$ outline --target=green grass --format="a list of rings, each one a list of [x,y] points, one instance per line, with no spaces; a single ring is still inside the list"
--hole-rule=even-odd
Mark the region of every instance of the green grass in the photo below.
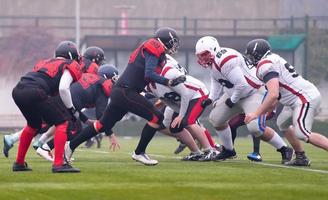
[[[148,152],[155,155],[151,157],[158,159],[160,164],[151,168],[132,161],[130,155],[137,143],[137,137],[129,140],[120,138],[121,149],[117,152],[108,152],[108,143],[106,138],[101,149],[89,149],[81,148],[74,154],[75,160],[74,166],[82,170],[81,174],[51,174],[51,164],[37,156],[31,148],[26,160],[34,171],[15,173],[11,170],[17,145],[11,150],[9,159],[0,156],[0,199],[12,200],[17,199],[59,200],[68,199],[72,200],[79,199],[91,200],[96,199],[154,199],[158,200],[163,199],[203,199],[223,199],[227,200],[234,199],[282,199],[328,199],[328,172],[328,165],[326,152],[306,144],[305,148],[312,161],[312,166],[305,169],[317,169],[323,171],[306,171],[293,168],[279,168],[280,155],[267,144],[260,144],[264,162],[274,166],[266,166],[249,162],[245,157],[251,150],[251,139],[245,138],[237,138],[236,148],[238,153],[238,159],[225,162],[209,162],[205,163],[195,162],[182,162],[172,153],[177,145],[175,140],[165,137],[155,137],[149,147]],[[188,154],[186,149],[181,156]]]

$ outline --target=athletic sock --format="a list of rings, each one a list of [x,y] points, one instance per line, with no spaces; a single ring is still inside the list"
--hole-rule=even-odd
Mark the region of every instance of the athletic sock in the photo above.
[[[10,135],[11,137],[10,138],[12,142],[12,143],[16,143],[20,138],[23,131],[24,130],[21,130],[17,132]]]
[[[209,144],[212,145],[210,146],[214,148],[215,147],[215,143],[209,131],[207,130],[209,129],[205,129],[204,133],[206,136],[209,142]]]
[[[17,163],[21,165],[24,165],[25,161],[25,157],[28,149],[30,145],[33,138],[37,132],[37,129],[33,129],[32,127],[26,126],[22,132],[21,137],[20,135],[20,140],[19,144],[18,149],[16,160],[16,164]]]
[[[253,152],[255,152],[259,154],[260,152],[260,138],[258,137],[254,137],[256,136],[252,135],[253,141]]]
[[[230,127],[231,134],[232,140],[233,145],[235,140],[236,139],[237,133],[237,128],[233,127]]]
[[[54,166],[62,166],[63,164],[63,158],[65,146],[67,138],[67,134],[66,129],[67,131],[67,126],[68,122],[67,121],[62,124],[56,126],[55,134],[54,139],[55,154],[54,161]]]
[[[223,130],[218,131],[217,129],[216,132],[219,138],[221,139],[222,143],[222,145],[226,148],[224,149],[233,150],[233,145],[231,135],[231,131],[229,126]]]
[[[148,122],[144,127],[142,131],[141,135],[137,148],[135,150],[135,154],[139,155],[143,153],[145,153],[147,147],[149,143],[155,134],[157,130],[157,129],[152,127],[148,125]]]
[[[274,131],[274,135],[268,142],[268,143],[275,147],[277,149],[279,149],[284,146],[288,146],[287,145],[279,135],[275,132]]]
[[[79,145],[88,140],[92,138],[98,134],[98,133],[95,129],[93,125],[90,125],[82,130],[80,134],[76,136],[73,140],[70,141],[70,148],[73,150],[75,150]]]

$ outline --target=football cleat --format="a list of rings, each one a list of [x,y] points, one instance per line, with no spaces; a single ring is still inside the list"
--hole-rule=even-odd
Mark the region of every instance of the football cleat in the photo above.
[[[223,161],[227,159],[233,159],[237,157],[236,154],[235,150],[233,149],[234,150],[223,149],[222,152],[221,152],[212,159],[214,161]]]
[[[26,162],[22,165],[15,162],[14,163],[12,167],[12,170],[15,171],[32,171],[32,169],[28,167],[28,164]]]
[[[3,146],[3,153],[6,158],[10,157],[9,156],[9,150],[13,147],[13,143],[11,139],[11,136],[9,135],[4,135],[3,140],[4,145]]]
[[[45,144],[40,147],[38,147],[36,151],[38,155],[42,157],[51,162],[55,161],[54,160],[52,153],[48,145],[46,144]]]
[[[186,144],[180,143],[179,145],[174,152],[174,154],[178,154],[182,152],[187,146]]]
[[[135,152],[133,152],[132,157],[132,159],[138,162],[140,162],[145,165],[150,166],[157,165],[158,163],[158,161],[156,160],[151,159],[147,154],[143,153],[139,155],[135,154]]]
[[[201,157],[202,159],[202,155],[204,154],[196,153],[190,153],[190,154],[182,158],[181,161],[198,161]]]
[[[220,152],[212,149],[204,151],[203,155],[202,153],[200,160],[199,158],[199,161],[210,161],[214,159]]]
[[[285,165],[292,166],[310,166],[311,162],[311,160],[310,160],[306,157],[304,153],[300,155],[299,156],[296,152],[296,158],[288,162],[284,163]]]
[[[74,150],[73,151],[70,147],[70,142],[68,142],[70,141],[66,142],[65,147],[64,158],[65,162],[70,163],[72,162],[72,157]]]
[[[260,154],[256,152],[254,152],[249,154],[248,153],[247,157],[250,161],[261,162],[262,160],[262,158]]]
[[[72,167],[72,166],[66,163],[66,164],[61,165],[63,166],[53,166],[52,168],[52,172],[55,173],[79,173],[80,171],[80,169]]]
[[[281,163],[284,164],[292,160],[293,155],[294,151],[293,149],[289,147],[284,146],[279,149],[276,150],[281,153],[282,159]]]

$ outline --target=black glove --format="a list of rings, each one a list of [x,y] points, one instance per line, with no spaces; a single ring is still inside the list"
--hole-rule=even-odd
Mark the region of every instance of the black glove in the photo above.
[[[227,100],[226,98],[225,104],[229,107],[231,108],[236,104],[232,102],[230,98],[229,98]]]
[[[201,106],[204,108],[205,108],[211,104],[212,104],[212,100],[208,98],[206,99],[201,102]]]
[[[186,81],[186,76],[184,75],[182,75],[174,79],[170,79],[168,83],[169,84],[167,85],[172,87],[177,85]]]
[[[73,121],[76,121],[79,117],[79,112],[73,107],[69,108],[68,110],[71,116]]]
[[[84,123],[88,120],[90,119],[83,113],[84,112],[78,111],[79,115],[79,119]]]

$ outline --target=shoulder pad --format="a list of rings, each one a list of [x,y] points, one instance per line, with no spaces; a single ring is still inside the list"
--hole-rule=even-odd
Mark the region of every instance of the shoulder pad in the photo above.
[[[80,79],[82,75],[82,71],[81,66],[75,61],[71,61],[73,62],[68,62],[65,68],[66,69],[68,69],[72,76],[74,81],[76,81]]]
[[[111,80],[108,79],[106,80],[102,83],[102,87],[104,92],[107,97],[109,97],[112,87],[113,83]]]
[[[153,39],[150,39],[146,41],[145,41],[143,45],[144,49],[145,50],[149,53],[154,55],[159,58],[161,54],[165,53],[165,50],[162,44],[157,40],[152,38]]]

